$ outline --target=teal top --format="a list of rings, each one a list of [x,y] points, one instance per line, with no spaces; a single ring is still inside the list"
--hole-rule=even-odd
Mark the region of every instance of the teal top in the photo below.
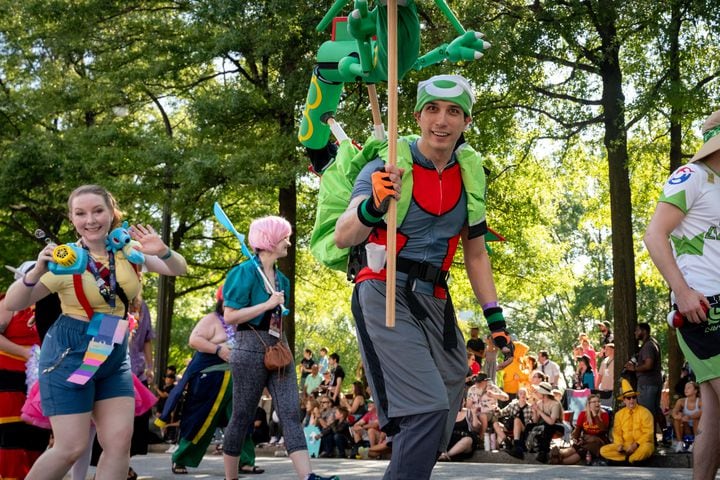
[[[266,290],[263,280],[252,258],[242,263],[230,270],[223,287],[223,297],[225,306],[235,309],[241,309],[262,303],[268,300],[270,295]],[[289,279],[281,272],[276,267],[275,272],[277,281],[275,286],[276,290],[285,292],[285,299],[286,307],[289,299],[290,287]],[[254,326],[258,326],[266,313],[261,314],[246,323],[248,323]]]

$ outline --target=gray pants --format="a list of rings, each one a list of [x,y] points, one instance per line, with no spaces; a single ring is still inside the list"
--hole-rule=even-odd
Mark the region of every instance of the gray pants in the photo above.
[[[369,280],[356,285],[353,296],[352,308],[355,319],[360,349],[381,425],[386,432],[393,435],[393,451],[391,463],[386,473],[385,479],[417,478],[429,478],[438,453],[445,450],[449,442],[456,415],[462,403],[467,363],[465,344],[461,331],[456,327],[457,347],[448,351],[443,349],[444,300],[416,292],[417,299],[429,314],[429,318],[417,319],[409,309],[405,291],[399,289],[396,293],[396,327],[390,328],[385,327],[385,282]]]
[[[232,414],[225,432],[223,451],[230,456],[240,456],[245,438],[249,433],[264,388],[267,387],[272,397],[273,405],[279,416],[288,453],[308,449],[302,428],[299,410],[300,404],[294,361],[280,371],[269,372],[263,364],[264,346],[254,331],[239,331],[236,337],[238,344],[231,354],[230,361],[233,383],[233,397]],[[272,346],[278,340],[264,331],[258,331],[264,342]]]
[[[649,410],[655,418],[660,410],[660,387],[656,385],[638,385],[638,392],[639,394],[637,402]]]

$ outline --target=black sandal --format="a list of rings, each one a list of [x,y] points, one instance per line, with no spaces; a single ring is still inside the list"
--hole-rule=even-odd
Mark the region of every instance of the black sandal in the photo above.
[[[187,468],[183,465],[173,463],[171,469],[172,473],[175,474],[187,474],[188,472]]]
[[[137,480],[138,476],[138,474],[134,471],[132,467],[129,467],[127,476],[127,480]]]
[[[258,467],[256,466],[244,465],[240,467],[239,473],[250,474],[261,474],[265,472],[265,470]]]

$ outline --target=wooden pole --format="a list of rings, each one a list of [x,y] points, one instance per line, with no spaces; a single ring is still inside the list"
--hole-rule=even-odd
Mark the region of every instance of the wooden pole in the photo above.
[[[388,147],[388,163],[394,167],[397,163],[398,113],[398,85],[397,32],[397,0],[387,0],[388,24]],[[397,221],[397,204],[396,200],[391,200],[386,217],[387,231],[386,290],[386,327],[395,328],[396,278],[396,243]]]
[[[372,114],[374,135],[377,140],[385,140],[385,132],[383,123],[375,84],[367,84],[369,98]]]

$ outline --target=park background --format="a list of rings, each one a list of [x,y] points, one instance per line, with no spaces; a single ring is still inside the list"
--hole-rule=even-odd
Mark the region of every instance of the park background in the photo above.
[[[126,0],[0,0],[0,262],[15,266],[36,256],[43,244],[33,234],[39,228],[58,243],[76,240],[66,215],[66,195],[81,183],[101,183],[115,194],[130,223],[150,223],[189,261],[189,275],[176,279],[147,275],[144,294],[151,308],[159,338],[156,355],[159,369],[188,357],[187,337],[195,322],[213,308],[215,292],[230,267],[243,260],[236,239],[215,222],[211,207],[217,200],[243,233],[252,217],[281,213],[295,226],[294,247],[279,266],[295,282],[286,331],[298,357],[304,347],[337,351],[349,373],[360,363],[348,304],[351,290],[343,275],[320,266],[308,252],[319,179],[312,174],[296,137],[317,49],[331,34],[314,30],[332,1]],[[415,132],[412,110],[417,80],[439,73],[461,73],[474,83],[478,97],[466,140],[484,154],[489,171],[488,223],[508,240],[491,246],[498,292],[512,331],[535,351],[545,348],[558,363],[568,362],[581,330],[598,339],[597,322],[609,319],[614,325],[618,369],[634,348],[632,332],[637,321],[648,321],[663,347],[673,386],[681,361],[674,332],[666,327],[669,293],[640,241],[666,177],[699,149],[701,121],[719,106],[720,53],[716,37],[720,20],[720,4],[714,1],[656,0],[457,0],[448,2],[466,28],[483,32],[492,46],[480,61],[410,72],[399,84],[400,134]],[[350,135],[361,141],[371,135],[371,117],[366,90],[362,84],[346,84],[337,117]],[[423,53],[453,38],[452,29],[433,1],[418,1]],[[463,325],[485,323],[462,270],[462,256],[457,254],[450,288]],[[13,275],[8,272],[0,278],[0,290],[8,287]],[[382,105],[386,104],[386,85],[378,85]]]

